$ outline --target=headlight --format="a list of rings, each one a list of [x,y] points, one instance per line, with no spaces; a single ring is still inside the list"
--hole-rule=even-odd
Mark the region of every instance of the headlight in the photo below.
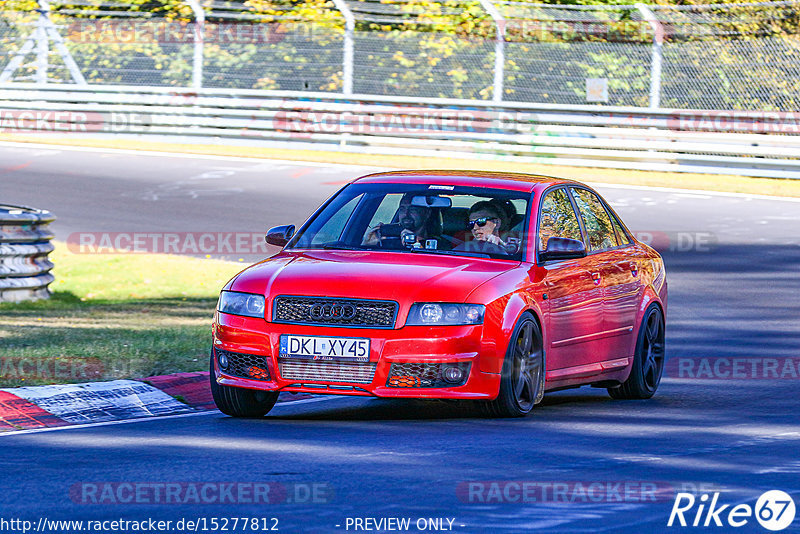
[[[222,291],[219,298],[217,309],[219,312],[236,315],[258,318],[264,318],[265,310],[265,297],[262,295],[228,291]]]
[[[411,306],[408,319],[406,324],[412,326],[447,325],[467,325],[482,324],[486,307],[482,305],[470,304],[439,303],[416,303]]]

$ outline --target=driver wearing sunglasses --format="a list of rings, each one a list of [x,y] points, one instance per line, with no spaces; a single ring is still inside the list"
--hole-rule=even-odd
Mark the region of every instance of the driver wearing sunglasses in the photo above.
[[[506,244],[500,236],[500,232],[507,225],[505,221],[504,215],[498,207],[487,201],[481,201],[472,206],[469,212],[469,217],[467,225],[467,229],[471,231],[472,235],[476,241],[489,243],[504,248]]]
[[[502,200],[493,200],[487,201],[479,201],[469,209],[466,228],[471,234],[473,239],[462,243],[453,250],[506,255],[517,253],[518,245],[508,243],[502,236],[508,234],[513,206],[506,207]]]

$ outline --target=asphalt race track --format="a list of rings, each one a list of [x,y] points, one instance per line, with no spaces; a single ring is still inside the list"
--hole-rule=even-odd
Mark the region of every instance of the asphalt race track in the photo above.
[[[800,506],[800,319],[800,202],[730,195],[597,186],[634,232],[652,237],[665,256],[670,287],[667,332],[668,361],[667,376],[651,401],[612,401],[603,390],[583,389],[551,393],[528,419],[491,421],[459,405],[442,402],[403,402],[369,399],[329,398],[278,407],[263,420],[235,420],[214,412],[202,415],[0,436],[1,516],[31,519],[145,519],[172,520],[238,516],[277,518],[279,532],[357,532],[355,518],[410,518],[413,532],[437,518],[454,532],[694,532],[703,527],[666,527],[676,491],[719,496],[719,504],[754,506],[760,494],[777,488],[791,494]],[[347,180],[374,169],[283,162],[84,151],[0,145],[0,201],[51,209],[59,218],[53,229],[61,241],[78,232],[261,232],[276,224],[298,223]],[[286,491],[284,502],[269,504],[83,504],[69,492],[77,483],[266,483]],[[768,532],[753,517],[735,532]],[[763,372],[767,363],[778,365],[779,379]],[[727,532],[735,530],[725,523],[702,531]],[[522,482],[535,489],[522,499]],[[785,532],[800,531],[799,518]],[[697,505],[685,517],[693,522]],[[595,492],[581,492],[594,483]]]

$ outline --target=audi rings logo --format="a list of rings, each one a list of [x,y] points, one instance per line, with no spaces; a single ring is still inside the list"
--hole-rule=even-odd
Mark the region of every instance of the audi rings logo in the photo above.
[[[309,309],[309,315],[312,319],[319,320],[326,320],[335,319],[350,320],[355,318],[356,314],[356,310],[355,306],[348,304],[331,303],[329,304],[316,304]]]

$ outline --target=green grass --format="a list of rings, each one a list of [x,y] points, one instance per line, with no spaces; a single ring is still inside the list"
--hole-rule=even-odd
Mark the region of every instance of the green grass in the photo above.
[[[14,386],[144,377],[174,372],[207,370],[210,342],[210,326],[218,292],[229,279],[243,268],[242,264],[207,259],[153,254],[119,255],[73,254],[58,242],[52,255],[57,279],[51,286],[53,293],[51,300],[14,304],[0,304],[0,386]]]

